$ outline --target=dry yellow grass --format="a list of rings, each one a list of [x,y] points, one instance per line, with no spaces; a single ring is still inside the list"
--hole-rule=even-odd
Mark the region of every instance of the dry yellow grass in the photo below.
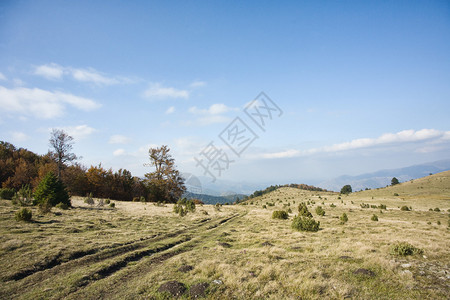
[[[209,284],[205,298],[216,299],[423,299],[444,299],[450,296],[450,251],[448,222],[450,205],[450,171],[385,189],[366,191],[344,196],[334,193],[312,192],[289,188],[284,188],[251,200],[244,205],[222,207],[220,212],[210,205],[198,206],[196,211],[182,218],[172,213],[172,205],[158,207],[152,204],[116,202],[116,210],[91,208],[80,199],[73,199],[75,208],[67,211],[54,210],[50,215],[40,216],[33,210],[34,223],[13,222],[14,207],[7,201],[0,201],[1,247],[0,251],[2,280],[0,298],[137,299],[165,299],[170,297],[157,291],[163,282],[175,280],[181,282],[188,288],[203,281]],[[292,229],[291,224],[299,203],[309,201],[308,209],[321,224],[318,232],[299,232]],[[390,255],[390,246],[399,241],[406,241],[423,250],[423,255],[401,257]],[[293,211],[288,220],[275,220],[271,218],[273,210],[289,209]],[[361,207],[361,203],[372,205],[386,204],[387,210]],[[314,208],[321,205],[327,213],[322,217],[317,216]],[[345,212],[348,216],[348,222],[342,226],[338,217]],[[413,211],[400,211],[402,205],[412,206]],[[179,268],[188,265],[193,269],[182,273]],[[373,214],[378,216],[379,221],[370,221]],[[440,207],[440,212],[428,210]],[[189,298],[188,291],[181,298]],[[218,285],[212,280],[220,280]]]

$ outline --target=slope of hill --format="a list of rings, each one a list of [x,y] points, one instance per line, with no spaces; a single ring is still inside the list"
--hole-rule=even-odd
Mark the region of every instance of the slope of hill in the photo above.
[[[450,170],[450,160],[443,160],[439,161],[416,165],[397,169],[381,170],[376,172],[352,176],[345,175],[318,184],[318,186],[329,190],[338,191],[346,184],[350,184],[354,191],[363,190],[366,188],[375,188],[384,187],[391,184],[391,180],[394,176],[402,182],[426,176],[432,173],[436,173],[448,170]]]

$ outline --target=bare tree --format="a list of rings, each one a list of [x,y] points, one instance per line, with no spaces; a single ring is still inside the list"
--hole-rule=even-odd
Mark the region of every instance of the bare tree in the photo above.
[[[144,174],[148,180],[153,195],[152,200],[157,201],[161,201],[176,202],[182,195],[186,189],[184,185],[184,180],[181,176],[178,170],[176,170],[174,160],[169,153],[170,149],[165,145],[158,148],[149,148],[149,157],[151,162],[151,166],[155,166],[155,171],[150,173]]]
[[[73,137],[67,134],[65,131],[57,129],[53,129],[51,133],[51,137],[49,141],[51,149],[50,152],[54,157],[57,163],[58,179],[61,179],[61,172],[67,162],[71,162],[77,159],[77,156],[71,152],[73,148]]]

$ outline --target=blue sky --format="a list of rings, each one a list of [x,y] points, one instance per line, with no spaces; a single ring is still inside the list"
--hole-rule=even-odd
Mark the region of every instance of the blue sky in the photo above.
[[[283,183],[316,181],[344,174],[355,174],[450,158],[450,3],[445,1],[392,2],[378,1],[253,1],[160,1],[1,1],[0,6],[0,139],[39,153],[47,153],[50,128],[62,128],[75,137],[75,153],[82,157],[81,164],[130,169],[134,175],[141,176],[150,169],[142,165],[148,161],[148,147],[168,144],[181,171],[204,176],[204,170],[196,162],[210,142],[232,162],[220,173],[211,165],[209,170],[222,179],[238,181]],[[258,136],[238,158],[218,136],[237,116]],[[263,90],[283,112],[267,120],[264,132],[242,110]],[[251,104],[257,107],[262,101]]]

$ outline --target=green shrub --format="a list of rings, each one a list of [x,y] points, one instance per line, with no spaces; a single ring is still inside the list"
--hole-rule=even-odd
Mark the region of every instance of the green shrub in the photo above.
[[[312,214],[309,211],[306,204],[303,202],[299,204],[298,208],[299,212],[299,216],[309,217],[312,218]]]
[[[28,222],[31,221],[32,217],[32,213],[30,209],[26,208],[21,208],[20,210],[16,212],[15,217],[16,220],[19,221],[24,221]]]
[[[111,200],[110,199],[106,199],[105,201],[105,205],[106,203],[107,205],[111,203]]]
[[[288,219],[288,213],[285,211],[273,211],[272,215],[272,219]]]
[[[403,211],[410,211],[410,208],[407,206],[402,206],[400,209]]]
[[[70,199],[68,194],[63,183],[51,172],[48,172],[38,185],[34,194],[34,197],[37,204],[44,204],[46,201],[49,205],[54,206],[60,202],[65,204],[70,207],[71,205]]]
[[[423,254],[423,250],[415,247],[412,245],[406,242],[398,242],[392,246],[390,250],[390,254],[395,255],[401,256],[405,256],[419,254]]]
[[[315,211],[317,215],[322,216],[326,215],[325,214],[325,212],[321,206],[317,206],[319,207],[316,207]]]
[[[438,208],[434,208],[435,213],[436,212],[440,212],[440,209]]]
[[[313,218],[300,216],[295,216],[291,225],[293,229],[301,231],[307,231],[316,232],[319,230],[320,222],[314,220]]]
[[[368,208],[371,206],[368,204],[362,203],[360,204],[361,208]]]
[[[50,201],[47,200],[42,203],[39,203],[38,206],[39,212],[43,214],[46,214],[51,212],[52,206],[50,202]]]
[[[192,199],[188,199],[185,198],[181,199],[174,205],[174,212],[180,215],[180,216],[184,216],[189,212],[194,212],[195,210],[195,204],[193,200]]]
[[[387,206],[383,204],[381,204],[377,207],[380,209],[382,209],[387,210]]]
[[[439,219],[437,222],[437,225],[441,225],[441,223]]]
[[[287,211],[287,213],[292,213],[292,209],[290,208],[288,208]]]
[[[140,197],[133,197],[132,202],[139,202],[140,201]]]
[[[399,194],[397,193],[392,194],[395,196],[399,196]]]
[[[333,208],[337,206],[333,204],[335,203],[331,203],[330,206],[331,207]]]
[[[15,194],[15,190],[14,189],[6,188],[1,188],[0,191],[0,198],[3,199],[8,200],[12,200]]]
[[[268,207],[265,205],[263,205],[262,208],[265,209]]]
[[[340,218],[341,222],[341,224],[345,224],[348,220],[348,218],[346,214],[347,213],[343,213]]]
[[[116,203],[112,202],[108,205],[112,208],[115,208],[115,204]]]
[[[91,206],[95,204],[94,199],[93,201],[92,193],[89,193],[87,197],[84,201],[84,203],[85,203]]]
[[[28,206],[33,204],[33,195],[31,187],[29,185],[25,185],[20,188],[20,189],[14,196],[13,198],[14,204],[18,204],[22,206]]]
[[[378,221],[378,219],[377,215],[374,214],[371,218],[372,221]]]
[[[64,203],[61,203],[61,202],[57,204],[56,207],[56,208],[60,209],[65,210],[69,209],[68,205]]]

